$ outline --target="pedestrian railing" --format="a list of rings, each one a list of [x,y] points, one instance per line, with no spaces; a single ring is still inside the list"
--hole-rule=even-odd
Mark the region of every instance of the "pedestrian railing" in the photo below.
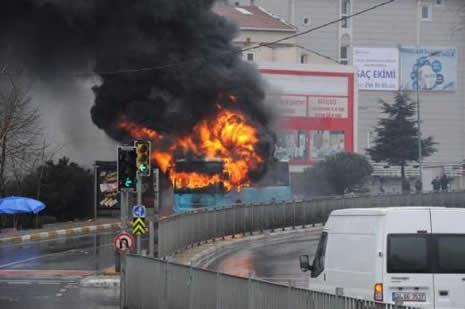
[[[230,235],[244,234],[269,230],[283,229],[289,227],[305,226],[311,224],[325,222],[330,212],[336,209],[399,206],[432,206],[465,207],[465,192],[444,192],[417,194],[404,194],[355,197],[351,198],[344,197],[324,198],[307,201],[295,201],[283,203],[248,205],[233,205],[229,207],[217,209],[201,209],[190,212],[177,214],[163,219],[159,222],[158,235],[158,257],[166,257],[184,249],[209,240],[213,240]]]
[[[402,309],[407,307],[376,303],[375,302],[317,292],[263,281],[251,278],[242,278],[178,264],[152,258],[133,255],[125,256],[127,273],[125,285],[128,291],[127,308],[132,309],[160,308],[181,309],[215,309],[220,308],[275,309],[360,309],[397,308]]]

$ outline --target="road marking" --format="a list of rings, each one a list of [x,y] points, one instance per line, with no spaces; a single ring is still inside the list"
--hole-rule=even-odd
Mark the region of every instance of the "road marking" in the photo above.
[[[63,283],[62,281],[52,280],[36,280],[37,284],[42,285],[59,285]]]
[[[64,294],[60,293],[57,293],[56,296],[58,297],[60,297]]]
[[[8,281],[6,282],[10,285],[28,285],[32,284],[32,281],[28,280],[17,280],[13,281]]]
[[[95,271],[70,270],[22,270],[12,269],[10,270],[0,270],[0,277],[9,278],[26,278],[33,279],[56,278],[79,277],[83,277],[95,274]]]

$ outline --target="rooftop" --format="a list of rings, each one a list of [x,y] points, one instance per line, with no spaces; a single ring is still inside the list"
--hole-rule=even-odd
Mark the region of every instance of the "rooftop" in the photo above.
[[[221,15],[239,24],[241,29],[259,30],[282,31],[295,32],[296,28],[291,25],[284,20],[274,15],[262,8],[257,6],[218,6],[213,9],[217,14]]]

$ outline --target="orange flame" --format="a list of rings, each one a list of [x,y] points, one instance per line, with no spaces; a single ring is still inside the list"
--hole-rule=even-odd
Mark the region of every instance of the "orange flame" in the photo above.
[[[215,184],[222,181],[224,186],[228,191],[234,189],[238,190],[242,187],[250,186],[251,182],[248,176],[249,170],[257,169],[264,160],[254,148],[259,141],[256,129],[247,120],[244,114],[236,111],[223,109],[218,106],[218,112],[215,118],[201,121],[192,129],[192,133],[189,135],[171,139],[170,144],[166,146],[168,139],[162,134],[126,120],[119,121],[118,126],[129,133],[134,139],[150,139],[152,143],[152,160],[159,166],[163,173],[169,172],[171,181],[178,188],[200,188]],[[193,172],[178,172],[174,171],[175,162],[174,153],[180,150],[184,153],[193,153],[207,160],[221,160],[224,164],[223,173],[229,177],[222,179],[221,175],[210,175]],[[166,145],[161,149],[160,144]]]

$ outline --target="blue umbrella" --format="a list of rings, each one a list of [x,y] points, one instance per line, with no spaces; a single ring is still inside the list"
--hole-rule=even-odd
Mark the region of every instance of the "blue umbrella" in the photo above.
[[[19,197],[12,196],[10,197],[0,199],[0,214],[7,214],[32,213],[36,214],[45,208],[45,204],[40,201],[31,198]]]

